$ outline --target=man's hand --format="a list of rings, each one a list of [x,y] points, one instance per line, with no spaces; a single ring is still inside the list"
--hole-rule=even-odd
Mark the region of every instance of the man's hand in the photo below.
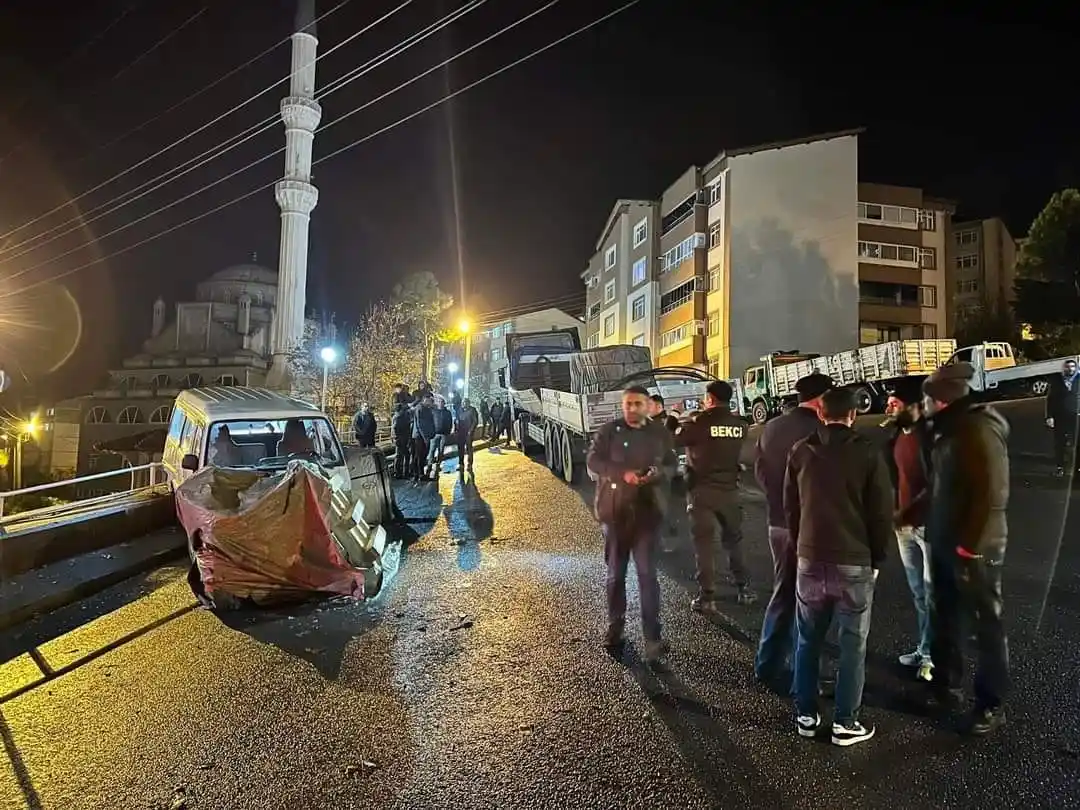
[[[1045,420],[1048,428],[1053,429],[1055,424],[1055,422],[1054,418],[1050,417]]]
[[[637,472],[633,471],[626,471],[623,475],[623,481],[628,484],[633,485],[639,485],[641,482],[641,478]]]
[[[955,548],[957,555],[963,559],[970,560],[975,560],[982,559],[982,555],[974,553],[959,545]]]

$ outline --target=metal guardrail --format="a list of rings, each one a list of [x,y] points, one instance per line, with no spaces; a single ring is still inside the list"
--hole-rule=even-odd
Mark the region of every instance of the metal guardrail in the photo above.
[[[146,465],[127,467],[67,480],[47,483],[12,491],[0,492],[0,523],[33,518],[41,518],[51,514],[57,515],[91,506],[100,505],[116,499],[121,496],[150,491],[167,481],[163,466],[159,461]],[[5,516],[6,501],[16,496],[45,493],[51,490],[78,486],[94,481],[116,478],[123,475],[130,477],[128,488],[114,490],[105,494],[40,508]]]

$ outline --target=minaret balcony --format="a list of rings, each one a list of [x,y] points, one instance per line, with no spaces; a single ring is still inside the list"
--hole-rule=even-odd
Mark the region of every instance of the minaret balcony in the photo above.
[[[297,129],[310,132],[314,132],[320,122],[322,113],[321,106],[312,99],[301,96],[289,96],[281,100],[281,116],[287,129]]]
[[[318,200],[318,191],[316,187],[309,183],[299,180],[285,179],[278,182],[275,187],[275,196],[281,211],[308,214],[316,207]]]

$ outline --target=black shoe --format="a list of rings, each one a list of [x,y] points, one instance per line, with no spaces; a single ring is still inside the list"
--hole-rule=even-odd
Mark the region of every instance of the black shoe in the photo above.
[[[1005,726],[1006,722],[1006,715],[1003,707],[975,709],[969,718],[966,732],[974,736],[986,736]]]
[[[613,622],[609,624],[604,637],[603,646],[609,650],[620,648],[624,643],[624,625],[621,623]]]

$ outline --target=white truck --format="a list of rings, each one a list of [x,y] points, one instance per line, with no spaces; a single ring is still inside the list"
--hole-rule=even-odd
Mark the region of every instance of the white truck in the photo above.
[[[1012,346],[1006,342],[986,342],[977,345],[965,347],[955,352],[948,360],[949,364],[964,362],[970,363],[975,368],[975,375],[972,381],[972,389],[987,398],[1002,398],[1012,396],[1045,396],[1049,389],[1050,379],[1061,374],[1063,364],[1067,360],[1078,360],[1076,355],[1026,363],[1020,363]]]
[[[630,384],[639,384],[663,396],[668,409],[687,411],[699,410],[710,376],[695,368],[653,368],[648,347],[622,345],[582,350],[576,328],[529,333],[513,333],[506,336],[507,366],[500,371],[500,382],[508,392],[513,413],[513,439],[527,452],[531,447],[542,446],[546,466],[569,483],[579,480],[592,434],[602,425],[620,414],[622,390]],[[733,409],[741,413],[742,393],[738,380],[730,381],[735,391],[732,401]]]
[[[923,378],[944,365],[956,351],[956,341],[951,339],[921,339],[888,342],[823,356],[796,352],[776,352],[761,358],[761,364],[747,369],[743,377],[744,405],[755,423],[762,424],[796,401],[795,386],[798,380],[815,372],[828,375],[839,385],[851,388],[855,391],[858,412],[863,414],[881,410],[889,392],[903,378]]]

